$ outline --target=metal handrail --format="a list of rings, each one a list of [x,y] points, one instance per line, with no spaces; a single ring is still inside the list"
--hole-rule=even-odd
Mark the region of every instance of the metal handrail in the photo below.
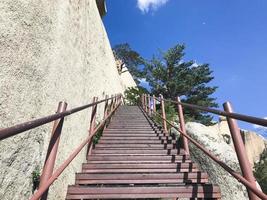
[[[178,102],[173,100],[165,99],[164,97],[164,101],[165,101],[173,103],[178,104],[191,109],[195,109],[211,113],[218,115],[224,116],[243,121],[250,123],[259,125],[267,127],[267,120],[265,119],[251,116],[237,113],[230,113],[217,109],[215,109],[207,107],[191,104],[182,102]],[[160,98],[157,98],[155,97],[156,100],[160,102]]]
[[[45,183],[44,185],[40,187],[36,193],[29,199],[32,200],[38,200],[46,191],[60,175],[71,162],[79,153],[85,146],[87,144],[89,144],[93,136],[104,126],[106,122],[114,113],[121,104],[121,102],[119,102],[119,103],[102,121],[84,141],[73,151],[70,155],[55,171],[51,176]]]
[[[182,131],[178,128],[171,122],[163,118],[158,112],[153,112],[156,114],[162,119],[164,120],[171,126],[178,131],[191,142],[202,151],[207,155],[213,160],[217,163],[228,172],[237,180],[247,187],[252,191],[259,197],[265,200],[267,199],[267,195],[262,192],[256,188],[255,188],[253,184],[252,184],[248,181],[241,175],[226,164],[222,161],[220,160],[213,154],[208,150],[205,148],[195,140]]]
[[[40,184],[39,188],[36,192],[31,199],[38,199],[41,197],[42,200],[46,200],[47,198],[49,187],[57,178],[84,147],[88,143],[88,150],[92,147],[91,143],[91,138],[96,134],[98,130],[105,125],[108,119],[112,116],[115,111],[121,104],[121,94],[118,94],[109,98],[107,94],[104,100],[97,101],[97,97],[94,97],[92,103],[71,109],[66,111],[67,103],[65,102],[59,102],[57,113],[50,115],[37,119],[16,125],[0,130],[0,141],[4,139],[18,134],[31,129],[35,128],[53,121],[54,125],[52,131],[52,133],[47,152],[46,158],[40,179]],[[53,173],[60,137],[64,119],[64,117],[80,111],[90,107],[92,107],[92,110],[90,124],[90,128],[88,131],[88,136],[72,153],[54,173]],[[95,128],[96,122],[95,124],[96,117],[97,105],[105,101],[104,112],[104,118],[99,125]],[[109,100],[112,100],[109,106]]]
[[[154,105],[156,100],[160,102],[161,106],[161,115],[156,111],[155,104],[151,109],[151,105],[147,103],[147,98],[151,98],[150,95],[143,94],[141,97],[141,101],[143,110],[148,113],[149,116],[151,116],[151,110],[155,114],[159,115],[162,120],[164,132],[167,132],[167,127],[165,124],[167,123],[177,130],[182,134],[182,145],[184,149],[188,144],[187,139],[195,145],[227,171],[235,178],[240,182],[247,187],[247,189],[250,200],[254,200],[258,199],[257,196],[265,200],[267,200],[267,195],[260,191],[257,187],[255,183],[255,179],[252,172],[247,155],[244,153],[245,149],[240,133],[240,131],[236,122],[234,119],[236,119],[260,125],[265,126],[267,125],[267,120],[255,117],[234,113],[232,110],[231,104],[228,102],[224,103],[224,111],[219,110],[191,104],[183,103],[181,102],[178,96],[176,101],[164,99],[162,95],[157,99],[153,94],[152,100]],[[182,106],[194,109],[203,110],[201,111],[209,112],[227,117],[229,127],[232,137],[237,156],[243,176],[239,174],[232,169],[203,147],[193,139],[189,136],[187,134],[184,127],[185,125],[183,114]],[[178,106],[178,113],[180,125],[180,129],[178,128],[171,122],[166,119],[164,104],[165,101],[177,104]],[[150,99],[148,100],[150,103]]]
[[[92,103],[87,104],[82,106],[71,109],[63,112],[50,115],[40,118],[26,122],[9,127],[8,128],[0,129],[0,141],[7,138],[18,134],[29,130],[40,126],[56,120],[72,114],[80,111],[98,104],[106,101],[107,100],[113,99],[117,97],[118,95]]]

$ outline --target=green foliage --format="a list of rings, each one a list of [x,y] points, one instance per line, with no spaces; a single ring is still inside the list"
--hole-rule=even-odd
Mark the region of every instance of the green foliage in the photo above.
[[[140,55],[140,54],[135,51],[131,49],[130,45],[127,43],[123,43],[125,44],[119,44],[114,46],[113,49],[115,56],[123,61],[136,82],[139,83],[139,81],[138,79],[143,77],[144,76],[142,70],[141,70],[143,63],[144,65],[144,60]]]
[[[40,181],[40,176],[41,176],[39,167],[36,167],[34,171],[32,173],[32,181],[33,185],[32,189],[32,193],[34,193],[35,190],[38,189]]]
[[[254,175],[256,179],[260,185],[264,193],[267,193],[267,147],[263,152],[260,157],[260,161],[257,163],[255,163],[254,170]]]
[[[148,91],[144,88],[140,86],[136,87],[131,87],[126,90],[125,90],[124,94],[127,106],[128,105],[138,105],[139,101],[140,103],[140,98],[141,94],[148,93]]]
[[[102,135],[103,131],[103,128],[99,129],[97,133],[94,135],[92,139],[93,145],[97,144]],[[99,123],[96,123],[95,127],[99,127],[97,126],[101,123],[97,122]]]
[[[177,119],[177,112],[175,108],[175,105],[172,104],[168,102],[165,102],[165,109],[166,119],[169,121],[176,121]],[[162,119],[161,117],[160,117],[156,114],[154,114],[153,117],[154,121],[161,125],[162,126],[163,126]],[[159,104],[157,105],[156,106],[156,111],[161,115],[162,115],[161,105]],[[167,125],[168,131],[171,127],[168,123]]]
[[[185,54],[184,52],[185,46],[177,44],[172,48],[158,57],[154,57],[149,61],[145,63],[145,73],[146,79],[151,87],[152,93],[156,95],[162,94],[165,98],[170,99],[176,99],[177,96],[181,96],[183,97],[182,101],[187,103],[196,104],[201,106],[212,107],[216,107],[218,106],[213,97],[209,96],[214,93],[217,87],[213,87],[206,85],[214,78],[208,64],[196,65],[194,61],[185,62],[183,58]],[[185,107],[185,117],[192,121],[196,121],[208,125],[212,123],[212,116],[208,115],[207,113],[195,110],[187,109]]]

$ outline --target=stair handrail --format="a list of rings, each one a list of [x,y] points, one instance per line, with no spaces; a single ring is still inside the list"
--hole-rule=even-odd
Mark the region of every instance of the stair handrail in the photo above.
[[[110,99],[107,94],[104,99],[97,101],[97,97],[93,97],[93,102],[85,105],[81,106],[68,110],[66,110],[67,106],[67,102],[59,102],[58,107],[56,114],[49,115],[44,117],[29,121],[6,128],[0,130],[0,141],[13,136],[17,135],[21,133],[51,122],[55,122],[54,123],[50,140],[45,161],[40,179],[40,186],[30,199],[33,200],[37,200],[41,197],[41,200],[46,200],[48,195],[48,191],[50,186],[58,177],[83,148],[88,144],[88,151],[91,147],[91,140],[100,129],[104,127],[107,122],[122,103],[122,94],[111,95]],[[92,107],[91,119],[90,121],[88,133],[89,133],[85,140],[80,144],[60,166],[54,171],[54,167],[58,150],[59,143],[62,127],[63,127],[64,117],[86,109]],[[105,102],[103,118],[98,126],[96,126],[96,117],[97,105],[104,102]],[[109,99],[111,101],[109,104]]]
[[[164,99],[162,95],[158,98],[153,95],[152,100],[153,104],[155,104],[157,100],[161,104],[162,114],[158,113],[155,108],[155,105],[147,104],[148,100],[147,101],[148,95],[142,94],[140,98],[141,106],[144,112],[145,112],[151,117],[151,113],[158,115],[162,120],[163,126],[163,130],[165,133],[167,132],[164,123],[168,123],[172,127],[182,134],[182,139],[186,138],[218,164],[246,187],[248,192],[249,198],[251,200],[257,200],[259,196],[262,200],[267,200],[267,195],[258,189],[256,185],[255,179],[253,175],[252,170],[247,157],[242,139],[236,121],[233,119],[238,119],[244,121],[257,124],[262,126],[267,125],[267,120],[250,116],[240,114],[232,112],[232,108],[229,102],[224,103],[224,107],[225,111],[221,111],[216,109],[209,108],[192,104],[189,104],[181,102],[178,96],[176,101]],[[180,121],[182,117],[182,123],[184,123],[183,113],[181,109],[183,106],[208,112],[215,114],[226,116],[235,147],[235,148],[240,166],[243,175],[241,175],[226,164],[205,148],[195,140],[188,135],[185,130],[186,129],[182,130],[182,126],[185,124],[180,124],[180,128],[174,125],[173,123],[166,119],[165,114],[164,105],[164,101],[171,102],[181,106],[180,109],[178,106],[178,114]],[[183,140],[183,145],[189,145],[184,143],[184,142],[188,140]]]
[[[261,118],[256,117],[242,114],[231,112],[227,112],[217,109],[201,106],[198,105],[181,102],[173,101],[175,100],[163,99],[167,102],[175,103],[194,110],[199,110],[223,116],[228,117],[246,122],[262,126],[267,127],[267,119]],[[160,98],[155,98],[156,100],[160,102]]]
[[[33,120],[28,121],[23,123],[17,124],[7,128],[4,128],[0,129],[0,141],[2,140],[18,134],[32,129],[43,125],[56,120],[83,110],[91,107],[98,104],[106,101],[106,99],[103,99],[98,101],[81,106],[68,110],[58,113],[53,114],[43,117]],[[118,94],[114,96],[107,99],[108,100],[114,99],[119,96],[121,96],[121,94]]]
[[[42,196],[53,183],[61,174],[65,169],[71,162],[79,153],[85,146],[86,144],[90,144],[89,143],[95,134],[104,126],[106,122],[114,113],[121,104],[122,103],[120,100],[110,112],[102,121],[93,131],[92,133],[88,135],[88,136],[70,155],[55,171],[45,183],[40,187],[39,188],[30,199],[31,200],[37,200],[42,197]]]

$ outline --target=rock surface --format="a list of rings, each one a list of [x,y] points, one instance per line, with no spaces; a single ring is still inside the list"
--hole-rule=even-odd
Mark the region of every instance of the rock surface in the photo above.
[[[254,132],[251,131],[241,130],[241,134],[245,145],[247,156],[248,154],[248,158],[253,168],[255,163],[259,162],[260,156],[263,152],[266,147],[267,149],[267,140],[262,137]]]
[[[197,163],[198,163],[200,168],[205,171],[209,174],[209,180],[214,184],[218,184],[220,187],[222,195],[222,200],[244,200],[248,199],[247,194],[245,187],[241,184],[235,179],[227,172],[192,144],[190,144],[190,150],[192,159]],[[226,143],[222,135],[217,132],[213,127],[208,127],[198,123],[190,122],[186,124],[187,133],[215,155],[233,169],[240,172],[240,170],[237,158],[232,146]]]
[[[0,0],[0,7],[0,127],[2,128],[54,113],[57,108],[57,103],[62,100],[68,102],[68,108],[72,108],[92,102],[92,96],[98,96],[100,100],[107,94],[121,93],[128,86],[128,82],[121,78],[117,71],[115,61],[108,38],[96,5],[95,1],[89,0],[78,1],[46,0]],[[42,169],[53,123],[49,124],[4,140],[0,142],[0,200],[19,200],[28,199],[32,194],[33,185],[32,180],[32,173]],[[57,155],[56,169],[88,134],[89,118],[91,110],[87,109],[71,116],[66,117],[60,141],[58,156]],[[85,150],[83,150],[66,169],[50,188],[49,199],[65,199],[67,185],[74,182],[75,173],[81,170],[81,163],[85,161]],[[103,110],[103,104],[97,110]],[[98,119],[102,118],[102,114],[98,114]]]
[[[260,156],[264,150],[267,146],[267,140],[266,140],[262,137],[254,132],[251,131],[241,130],[241,134],[243,141],[245,145],[246,152],[251,165],[253,167],[255,163],[259,161]],[[213,132],[222,136],[225,142],[229,144],[234,148],[234,147],[230,131],[225,117],[220,117],[219,122],[214,125],[209,127],[211,129],[215,131]]]

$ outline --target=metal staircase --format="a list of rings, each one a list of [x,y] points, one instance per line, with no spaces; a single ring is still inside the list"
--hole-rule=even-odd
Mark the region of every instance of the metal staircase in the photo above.
[[[87,163],[83,164],[81,173],[76,174],[76,180],[74,185],[68,187],[66,199],[140,199],[153,198],[174,199],[178,198],[199,199],[220,199],[221,196],[219,187],[208,183],[208,174],[200,171],[195,163],[193,163],[183,149],[179,147],[175,137],[169,135],[160,130],[146,115],[138,106],[120,106],[114,116],[111,122],[104,132],[98,143],[87,158]]]

